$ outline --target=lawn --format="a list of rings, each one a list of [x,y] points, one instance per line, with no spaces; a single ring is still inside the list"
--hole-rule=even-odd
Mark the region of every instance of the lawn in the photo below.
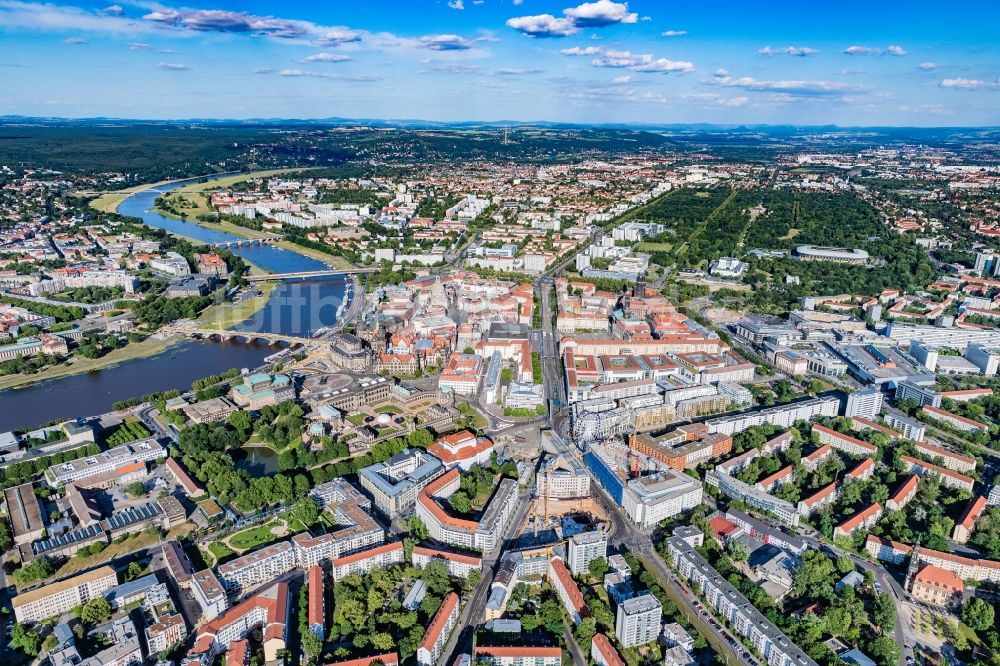
[[[672,248],[672,244],[668,243],[646,242],[640,242],[636,247],[637,251],[642,252],[667,252]]]
[[[202,312],[197,321],[201,327],[222,330],[228,329],[256,315],[267,303],[272,292],[277,286],[278,282],[266,282],[258,284],[254,287],[262,292],[262,296],[244,298],[239,303],[233,304],[228,303],[213,305]]]
[[[271,531],[280,525],[278,521],[270,521],[262,525],[239,532],[231,536],[228,540],[229,545],[234,549],[240,551],[244,551],[257,546],[274,541],[279,538]]]
[[[374,408],[374,412],[381,414],[392,414],[394,415],[402,413],[402,410],[397,407],[393,405],[384,405]]]
[[[355,414],[347,417],[347,420],[356,426],[360,427],[360,426],[364,425],[364,419],[368,416],[365,414]]]
[[[225,559],[235,554],[235,552],[229,548],[224,543],[217,541],[209,544],[208,549],[213,554],[216,559],[215,563],[220,564]]]

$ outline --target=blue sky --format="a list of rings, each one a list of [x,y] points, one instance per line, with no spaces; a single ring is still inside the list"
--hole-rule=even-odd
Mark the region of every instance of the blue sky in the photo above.
[[[1000,125],[1000,3],[986,2],[740,2],[689,3],[660,1],[451,0],[283,2],[99,2],[0,0],[0,115],[155,118],[342,117],[645,123],[743,123],[931,126]]]

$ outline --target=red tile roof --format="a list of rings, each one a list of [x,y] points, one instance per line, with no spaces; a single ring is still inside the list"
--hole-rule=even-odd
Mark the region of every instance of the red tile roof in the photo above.
[[[420,546],[414,546],[412,550],[412,554],[422,555],[433,558],[439,558],[479,567],[482,563],[482,558],[448,551],[439,550]]]
[[[611,643],[607,636],[602,633],[594,634],[592,641],[592,647],[596,649],[602,656],[604,663],[608,666],[626,666],[620,656]]]
[[[398,657],[396,653],[386,653],[388,654],[375,655],[366,657],[334,662],[327,662],[326,666],[369,666],[374,663],[380,663],[386,666],[397,666],[399,662]]]
[[[565,565],[562,559],[558,557],[555,557],[550,560],[550,568],[554,574],[559,584],[565,591],[569,598],[575,612],[582,615],[588,613],[588,608],[582,594]]]
[[[480,656],[491,657],[562,657],[562,650],[558,647],[534,647],[530,646],[514,647],[495,647],[475,646],[473,654],[473,661]]]
[[[833,482],[815,492],[814,494],[802,500],[802,502],[808,506],[810,506],[822,500],[831,494],[835,492],[838,486],[837,482]]]
[[[946,569],[927,564],[920,569],[915,577],[915,581],[931,587],[950,589],[959,592],[964,591],[964,581],[956,574]]]
[[[447,624],[450,615],[458,604],[459,600],[458,596],[453,592],[449,592],[438,609],[433,618],[419,645],[419,647],[433,652],[433,647],[441,635]]]
[[[892,496],[890,499],[897,504],[903,504],[906,497],[917,485],[919,480],[918,476],[914,474],[909,476],[909,477]]]
[[[392,542],[377,546],[373,548],[361,551],[332,560],[332,566],[336,568],[344,565],[378,556],[385,553],[403,549],[403,542]]]
[[[845,532],[852,532],[865,521],[882,510],[882,506],[878,503],[873,503],[839,525],[838,529]]]
[[[847,435],[826,427],[820,424],[813,424],[812,430],[835,438],[873,453],[877,451],[877,447],[874,445],[854,437]]]
[[[313,565],[308,572],[308,622],[310,627],[324,624],[324,578],[322,568],[318,565]]]
[[[972,529],[976,520],[985,508],[988,500],[983,496],[979,496],[970,501],[958,522],[958,524],[968,530]]]

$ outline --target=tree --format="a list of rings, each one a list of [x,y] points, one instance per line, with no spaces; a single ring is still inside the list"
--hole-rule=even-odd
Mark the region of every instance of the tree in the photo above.
[[[874,639],[869,646],[869,654],[878,661],[881,666],[893,666],[898,663],[900,653],[899,646],[895,643],[891,637],[883,635]]]
[[[588,568],[589,573],[596,579],[599,581],[603,581],[604,577],[609,569],[609,566],[605,558],[601,557],[593,560],[589,563]]]
[[[248,412],[242,410],[238,410],[229,415],[228,423],[231,425],[245,437],[252,430],[252,424],[250,416]]]
[[[540,621],[538,617],[534,612],[522,614],[520,618],[523,629],[528,632],[532,632],[540,626]]]
[[[29,632],[20,624],[15,624],[11,632],[10,641],[10,647],[22,650],[26,655],[35,656],[39,652],[42,640],[39,634],[34,632]]]
[[[749,559],[750,551],[749,547],[744,541],[733,539],[727,543],[726,548],[727,553],[734,562],[745,562]]]
[[[389,650],[394,647],[394,639],[389,633],[383,632],[377,632],[371,635],[371,644],[376,648],[383,651]]]
[[[407,522],[407,528],[411,535],[419,542],[427,539],[429,535],[427,528],[419,517],[415,516],[411,516]]]
[[[50,561],[44,557],[38,557],[14,572],[13,576],[16,582],[22,585],[47,578],[54,573],[54,569]]]
[[[846,575],[854,571],[854,565],[851,559],[845,556],[840,556],[836,561],[836,567],[839,574]]]
[[[93,625],[103,621],[111,616],[112,610],[110,603],[104,597],[95,597],[84,604],[80,609],[79,616],[82,622],[89,625]]]
[[[448,565],[443,561],[439,559],[433,559],[423,568],[422,578],[428,590],[435,594],[442,596],[450,590],[450,582]]]
[[[466,580],[466,587],[471,590],[475,588],[482,580],[482,573],[478,570],[471,570]]]
[[[890,631],[894,626],[896,615],[896,609],[893,601],[890,596],[883,594],[875,595],[873,602],[873,609],[872,614],[875,625],[879,627],[882,632]]]
[[[589,645],[597,631],[596,620],[592,617],[588,617],[581,620],[574,633],[576,640],[579,645]]]
[[[302,646],[307,656],[311,659],[317,656],[322,651],[323,643],[313,631],[309,630],[301,632],[301,640]]]
[[[540,617],[542,625],[551,633],[557,635],[562,635],[563,631],[563,623],[562,612],[558,603],[552,599],[546,599],[542,604],[540,611]]]
[[[318,520],[319,514],[319,509],[317,504],[311,497],[304,497],[296,502],[293,506],[290,513],[293,518],[299,520],[303,525],[308,526],[312,525]]]
[[[962,610],[962,618],[963,622],[973,629],[979,631],[985,631],[994,625],[995,617],[995,610],[992,605],[976,597],[970,597],[964,604]]]
[[[138,578],[142,575],[142,568],[137,562],[133,561],[129,565],[126,572],[126,582],[134,580]]]
[[[452,495],[449,500],[451,507],[457,512],[463,514],[469,513],[471,509],[471,501],[468,495],[463,491],[459,490]]]

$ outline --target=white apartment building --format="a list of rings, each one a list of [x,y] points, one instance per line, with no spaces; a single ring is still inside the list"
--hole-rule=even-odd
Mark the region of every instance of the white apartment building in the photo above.
[[[423,568],[432,561],[442,561],[448,566],[449,574],[455,577],[466,579],[474,571],[482,571],[482,558],[446,551],[419,546],[413,546],[411,557],[414,568]]]
[[[117,470],[132,464],[151,461],[167,457],[167,451],[154,439],[150,438],[113,448],[95,455],[50,466],[45,473],[46,482],[53,488]]]
[[[586,572],[591,562],[606,557],[607,553],[607,534],[603,531],[582,532],[570,537],[568,541],[567,563],[571,572],[575,575],[580,575]]]
[[[722,617],[735,632],[743,636],[764,659],[769,666],[817,666],[815,661],[810,658],[757,610],[741,593],[724,578],[689,544],[677,536],[670,536],[668,540],[668,552],[672,565],[685,580],[706,599],[708,605]]]
[[[926,388],[908,381],[902,381],[897,385],[895,396],[895,401],[909,400],[913,400],[917,402],[918,406],[930,405],[934,407],[941,407],[942,396],[932,388]]]
[[[649,528],[664,520],[701,504],[703,497],[703,490],[701,482],[687,475],[672,469],[667,469],[654,475],[631,480],[627,483],[623,493],[622,506],[631,519],[642,528]]]
[[[202,610],[202,618],[206,621],[211,621],[226,611],[229,607],[226,593],[224,588],[212,570],[208,569],[193,574],[191,581],[191,589]]]
[[[449,592],[434,616],[417,650],[417,661],[419,666],[433,666],[437,664],[448,638],[458,621],[460,609],[459,597],[453,592]]]
[[[890,428],[900,432],[903,438],[918,442],[924,440],[926,433],[926,425],[915,419],[902,415],[891,412],[885,416],[885,422]]]
[[[68,579],[49,584],[16,596],[11,602],[16,621],[20,623],[34,623],[69,612],[74,607],[85,603],[91,599],[103,596],[105,592],[118,584],[116,571],[109,566],[104,566]]]
[[[217,568],[217,574],[228,592],[235,595],[243,593],[262,583],[272,580],[296,567],[295,550],[291,542],[286,541],[277,543],[233,560]]]
[[[659,601],[650,592],[639,596],[624,600],[617,608],[615,632],[624,647],[636,647],[656,640],[660,634],[662,623],[662,607]]]
[[[541,498],[564,499],[586,497],[590,496],[590,478],[582,464],[574,458],[564,455],[546,457],[536,477],[536,496]]]
[[[517,482],[511,478],[502,480],[479,521],[453,517],[439,505],[436,498],[448,498],[460,487],[460,475],[457,468],[453,468],[442,476],[436,479],[421,492],[416,501],[416,515],[423,521],[431,537],[441,542],[461,547],[476,549],[486,553],[492,551],[499,543],[516,506]]]
[[[965,358],[975,364],[983,375],[992,376],[997,374],[1000,369],[1000,348],[988,346],[981,344],[971,343],[966,347]]]
[[[820,444],[825,445],[854,456],[872,456],[877,453],[878,448],[874,445],[826,427],[820,424],[813,424],[812,428],[812,432],[817,434],[819,439]]]
[[[346,576],[356,573],[365,574],[375,569],[384,567],[403,561],[404,549],[402,542],[393,542],[380,545],[370,549],[354,553],[337,559],[332,562],[332,568],[333,578],[335,582],[342,580]]]
[[[871,420],[875,420],[882,409],[884,397],[880,390],[873,388],[868,388],[848,395],[845,411],[845,416],[848,418],[859,416]]]
[[[473,649],[472,664],[487,664],[494,666],[561,666],[562,660],[562,649],[558,647],[521,646],[517,647],[489,647],[476,645]]]
[[[765,409],[709,419],[705,422],[710,431],[733,435],[754,426],[768,424],[789,428],[798,420],[810,420],[823,416],[830,417],[837,416],[840,410],[840,399],[833,397],[811,399],[785,405],[766,408]]]

